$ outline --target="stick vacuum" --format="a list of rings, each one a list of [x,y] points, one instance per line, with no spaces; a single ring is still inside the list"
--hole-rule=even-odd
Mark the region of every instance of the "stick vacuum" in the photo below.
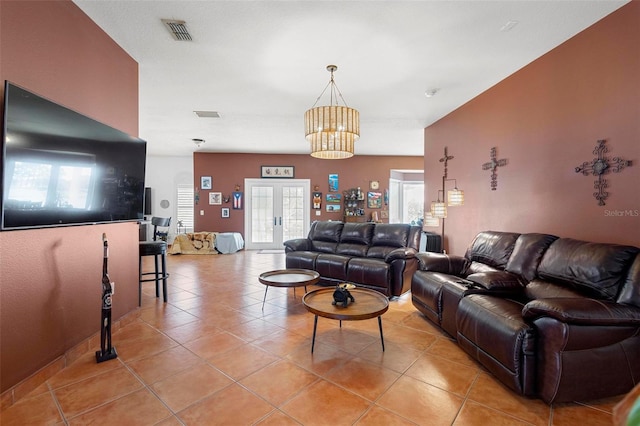
[[[102,310],[101,341],[101,349],[96,352],[96,357],[97,363],[117,358],[117,353],[115,347],[112,347],[111,334],[111,312],[112,304],[113,284],[110,280],[108,273],[108,243],[106,233],[103,233],[102,239],[104,248],[102,282]]]

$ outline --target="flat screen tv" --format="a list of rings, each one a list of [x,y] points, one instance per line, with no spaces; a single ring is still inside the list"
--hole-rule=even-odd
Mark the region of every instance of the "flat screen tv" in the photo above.
[[[106,125],[5,81],[4,118],[3,122],[1,187],[2,193],[0,209],[0,230],[6,230],[141,220],[144,212],[144,185],[146,154],[146,142]]]

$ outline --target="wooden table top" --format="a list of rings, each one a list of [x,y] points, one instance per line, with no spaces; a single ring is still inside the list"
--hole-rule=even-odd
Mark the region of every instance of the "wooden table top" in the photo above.
[[[263,273],[259,276],[259,281],[267,286],[282,287],[296,287],[316,284],[319,280],[320,276],[318,272],[304,269],[285,269],[283,270],[276,270]]]
[[[387,297],[381,293],[376,291],[362,288],[357,288],[350,290],[355,300],[345,307],[333,305],[333,293],[335,288],[331,288],[314,290],[307,293],[303,296],[303,303],[307,310],[316,315],[337,320],[363,320],[378,317],[388,310],[389,305]]]

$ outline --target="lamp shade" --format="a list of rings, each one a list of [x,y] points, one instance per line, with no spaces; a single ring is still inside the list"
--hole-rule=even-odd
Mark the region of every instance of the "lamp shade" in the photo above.
[[[438,201],[436,202],[432,202],[431,205],[431,213],[434,217],[439,218],[446,218],[447,216],[447,208],[445,203],[443,202]]]
[[[464,191],[457,189],[459,188],[454,188],[453,190],[449,190],[447,198],[448,206],[460,206],[464,204]]]
[[[331,159],[339,159],[348,158],[354,155],[354,142],[359,139],[359,112],[352,108],[345,106],[335,106],[323,106],[311,108],[305,112],[305,136],[311,145],[311,156],[316,158]]]
[[[440,223],[439,218],[435,217],[431,212],[426,212],[424,216],[424,226],[431,227],[439,227]]]

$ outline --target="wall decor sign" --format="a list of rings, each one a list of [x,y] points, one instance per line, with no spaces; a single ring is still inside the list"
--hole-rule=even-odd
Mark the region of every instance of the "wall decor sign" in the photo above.
[[[210,192],[209,195],[209,204],[212,205],[221,205],[222,203],[222,193],[220,192]]]
[[[579,166],[574,168],[576,173],[581,173],[586,176],[590,174],[597,177],[594,183],[594,188],[598,191],[593,193],[594,197],[598,200],[598,205],[601,206],[605,205],[605,201],[609,194],[605,190],[608,186],[607,180],[602,177],[611,171],[617,173],[626,167],[630,167],[633,163],[629,160],[624,160],[618,156],[611,159],[603,155],[609,151],[605,145],[606,140],[598,140],[595,148],[592,153],[598,157],[589,162],[584,162]]]
[[[229,208],[222,208],[221,210],[221,214],[222,218],[229,218],[230,214],[230,212]]]
[[[243,193],[239,191],[235,191],[232,193],[233,201],[233,205],[232,203],[233,209],[239,210],[238,209],[243,209],[243,201],[242,199]]]
[[[210,176],[202,176],[201,179],[201,186],[200,184],[201,189],[212,189],[212,177]]]
[[[261,178],[294,178],[294,166],[261,166]]]
[[[338,191],[339,185],[339,181],[338,174],[329,174],[328,182],[329,184],[329,191],[332,192]]]
[[[340,212],[341,208],[341,205],[339,204],[326,204],[326,211],[329,212]]]
[[[490,157],[491,161],[486,163],[482,165],[482,170],[491,170],[491,190],[497,190],[497,170],[496,172],[497,167],[505,166],[508,162],[508,159],[497,159],[497,154],[496,147],[492,147],[490,153]],[[445,163],[445,174],[446,172],[446,161]]]
[[[312,194],[312,207],[317,210],[321,209],[322,201],[322,192],[314,191]]]

